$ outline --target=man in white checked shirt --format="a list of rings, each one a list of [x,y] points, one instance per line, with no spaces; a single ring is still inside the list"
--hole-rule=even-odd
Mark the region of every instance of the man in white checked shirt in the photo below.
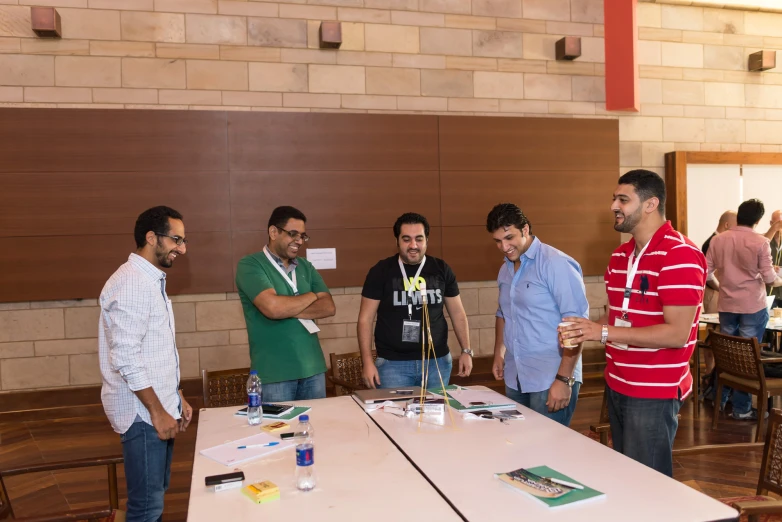
[[[186,429],[192,418],[192,409],[179,390],[180,375],[173,311],[165,289],[166,275],[161,268],[170,268],[177,256],[186,254],[186,241],[182,215],[169,207],[159,206],[146,211],[137,218],[134,233],[137,250],[108,280],[100,294],[99,356],[102,379],[102,402],[109,421],[122,440],[127,490],[127,522],[154,522],[162,520],[164,497],[169,482],[174,439],[177,433]]]

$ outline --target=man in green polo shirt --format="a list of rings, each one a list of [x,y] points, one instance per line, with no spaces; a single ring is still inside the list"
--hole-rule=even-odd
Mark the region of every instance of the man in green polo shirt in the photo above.
[[[262,251],[244,257],[238,262],[236,282],[243,309],[248,332],[252,370],[256,370],[262,381],[264,402],[282,402],[321,398],[325,397],[325,379],[326,363],[317,335],[318,328],[312,320],[332,316],[336,313],[334,302],[325,283],[310,262],[298,256],[299,249],[309,238],[305,231],[306,218],[302,212],[290,206],[274,208],[268,223],[268,243]]]

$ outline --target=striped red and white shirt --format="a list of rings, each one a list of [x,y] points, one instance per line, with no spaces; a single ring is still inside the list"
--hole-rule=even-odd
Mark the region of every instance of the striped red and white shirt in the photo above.
[[[609,341],[606,346],[606,383],[614,391],[634,398],[668,399],[685,397],[692,391],[692,378],[689,368],[689,361],[697,341],[698,323],[706,276],[706,260],[701,251],[685,236],[675,230],[668,221],[654,234],[641,258],[631,286],[632,290],[627,314],[633,328],[664,324],[663,306],[698,306],[687,343],[684,347],[650,348],[629,345],[626,349]],[[630,257],[636,247],[635,239],[631,239],[619,247],[612,255],[605,277],[609,306],[609,324],[614,325],[621,314]]]

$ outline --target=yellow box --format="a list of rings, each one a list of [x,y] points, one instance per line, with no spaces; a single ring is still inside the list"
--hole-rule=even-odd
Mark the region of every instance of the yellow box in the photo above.
[[[259,504],[278,499],[280,498],[280,492],[278,487],[271,481],[262,481],[264,482],[254,483],[242,488],[243,493],[252,500]]]

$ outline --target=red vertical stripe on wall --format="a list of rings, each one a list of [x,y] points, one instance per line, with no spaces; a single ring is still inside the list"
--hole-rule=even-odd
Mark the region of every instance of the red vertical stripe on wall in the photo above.
[[[605,55],[606,109],[612,111],[639,111],[639,75],[637,59],[637,41],[638,32],[636,20],[637,0],[604,0],[605,34]]]

